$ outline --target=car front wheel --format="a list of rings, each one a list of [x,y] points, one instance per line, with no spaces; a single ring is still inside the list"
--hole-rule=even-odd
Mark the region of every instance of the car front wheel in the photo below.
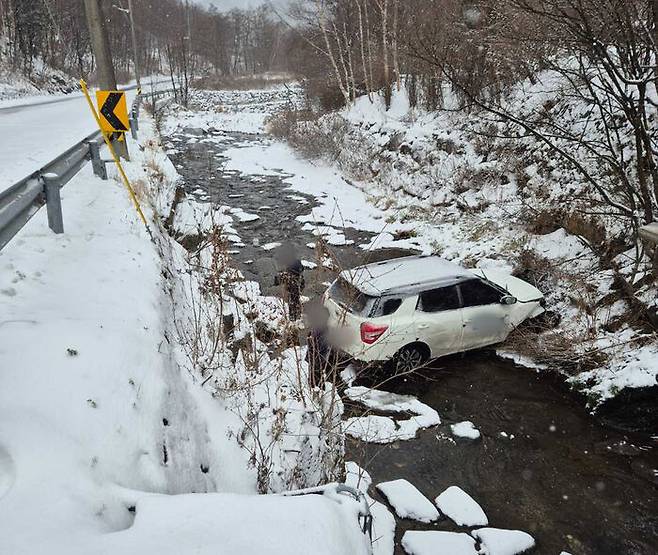
[[[394,366],[396,374],[408,373],[422,366],[429,358],[429,352],[420,345],[407,345],[400,350],[395,356],[394,361]]]

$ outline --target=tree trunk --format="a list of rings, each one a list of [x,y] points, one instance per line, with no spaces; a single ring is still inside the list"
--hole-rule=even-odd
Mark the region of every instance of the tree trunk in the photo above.
[[[96,61],[99,86],[105,90],[115,90],[117,87],[115,73],[112,61],[111,51],[102,11],[98,0],[84,0],[86,17],[91,40],[92,48]]]

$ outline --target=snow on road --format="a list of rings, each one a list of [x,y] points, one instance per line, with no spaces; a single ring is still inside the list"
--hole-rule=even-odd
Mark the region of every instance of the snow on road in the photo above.
[[[90,134],[97,130],[97,125],[90,111],[85,97],[78,92],[67,96],[49,97],[21,98],[0,103],[0,191],[38,169]],[[137,91],[129,88],[126,92],[127,102],[129,110]],[[166,88],[166,82],[155,84],[154,89]],[[92,99],[96,94],[91,90]]]

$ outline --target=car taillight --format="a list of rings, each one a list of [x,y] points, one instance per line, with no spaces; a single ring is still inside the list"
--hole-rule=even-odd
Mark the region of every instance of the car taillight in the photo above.
[[[374,343],[385,333],[388,328],[388,325],[378,325],[367,322],[365,322],[360,325],[361,340],[366,344],[370,345]]]

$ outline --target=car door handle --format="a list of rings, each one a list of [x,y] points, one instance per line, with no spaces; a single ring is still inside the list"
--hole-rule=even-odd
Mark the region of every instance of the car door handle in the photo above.
[[[417,328],[422,330],[427,329],[429,328],[429,324],[419,324],[418,323]]]

